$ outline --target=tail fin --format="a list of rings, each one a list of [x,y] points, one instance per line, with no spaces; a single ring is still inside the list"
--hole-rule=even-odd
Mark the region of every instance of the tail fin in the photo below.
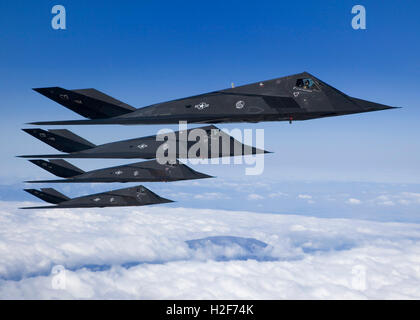
[[[48,87],[46,88],[34,88],[33,90],[77,113],[89,119],[101,119],[113,117],[125,114],[137,110],[135,108],[107,95],[95,89],[89,89],[69,90],[58,87]]]
[[[41,191],[40,191],[36,189],[25,189],[23,190],[27,192],[49,203],[56,204],[58,204],[64,201],[70,200],[70,198],[69,198],[52,188],[41,188]]]
[[[70,153],[89,149],[95,147],[96,145],[78,136],[70,131],[65,129],[61,129],[53,130],[51,129],[47,131],[42,129],[21,129],[36,138],[51,146],[57,150],[64,152]]]
[[[68,178],[76,176],[81,174],[85,172],[84,171],[74,166],[70,163],[62,159],[52,159],[48,161],[50,162],[43,160],[28,160],[38,166],[59,177],[66,178]]]

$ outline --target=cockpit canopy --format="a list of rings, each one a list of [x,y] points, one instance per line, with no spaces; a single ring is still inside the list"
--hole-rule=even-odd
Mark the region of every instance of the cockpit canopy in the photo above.
[[[319,90],[319,89],[315,82],[310,78],[300,78],[302,79],[297,79],[295,87],[297,88],[309,90]]]

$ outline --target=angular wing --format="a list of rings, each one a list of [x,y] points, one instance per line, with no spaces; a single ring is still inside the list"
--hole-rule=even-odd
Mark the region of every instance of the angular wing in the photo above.
[[[87,118],[94,119],[100,119],[118,116],[134,111],[136,108],[124,103],[101,92],[93,88],[89,89],[69,90],[58,87],[48,87],[46,88],[38,88],[32,89],[37,92],[71,110]]]

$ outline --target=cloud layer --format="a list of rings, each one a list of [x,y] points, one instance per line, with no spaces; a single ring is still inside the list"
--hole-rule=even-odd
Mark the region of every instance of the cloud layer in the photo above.
[[[231,299],[370,298],[420,298],[420,224],[387,223],[344,219],[329,219],[299,216],[202,209],[156,207],[130,208],[22,211],[15,209],[24,203],[1,202],[0,207],[0,298],[92,298],[153,299]],[[54,265],[65,266],[65,289],[53,289],[57,276],[50,272]],[[236,237],[251,238],[249,244],[254,244],[258,254],[251,255]],[[196,240],[208,237],[223,237],[216,241]]]

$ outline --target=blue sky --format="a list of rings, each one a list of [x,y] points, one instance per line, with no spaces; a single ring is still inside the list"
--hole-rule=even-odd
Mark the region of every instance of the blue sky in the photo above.
[[[32,91],[32,87],[59,86],[71,89],[94,87],[136,107],[228,87],[232,81],[237,85],[307,71],[352,96],[404,108],[396,110],[292,123],[268,123],[219,126],[229,128],[265,128],[265,149],[275,152],[266,156],[264,175],[250,178],[254,183],[270,181],[282,192],[289,185],[283,182],[310,181],[329,186],[333,194],[336,188],[334,183],[368,182],[375,186],[382,183],[389,183],[388,192],[419,192],[420,135],[418,98],[420,71],[418,31],[420,27],[418,16],[420,6],[417,2],[369,1],[304,1],[296,2],[266,1],[158,2],[59,1],[16,2],[2,1],[0,5],[0,58],[2,98],[0,126],[2,147],[0,177],[5,185],[12,184],[18,191],[19,181],[47,175],[23,159],[13,158],[19,154],[54,153],[52,149],[19,130],[28,122],[38,120],[79,119],[77,115]],[[107,126],[75,127],[69,129],[95,143],[101,143],[153,134],[160,126]],[[244,167],[196,166],[197,170],[229,179],[243,178]],[[56,31],[51,28],[51,7],[56,4],[65,5],[67,12],[67,30]],[[352,5],[364,4],[367,12],[367,30],[351,29]],[[77,160],[72,162],[85,169],[98,168],[127,161]],[[242,197],[226,203],[223,208],[240,207]],[[395,185],[409,185],[409,190],[395,190]],[[171,186],[148,185],[153,191]],[[273,203],[273,208],[284,205],[280,203]],[[349,184],[348,189],[361,191]],[[337,207],[330,204],[330,213]],[[304,211],[313,209],[308,205]]]

